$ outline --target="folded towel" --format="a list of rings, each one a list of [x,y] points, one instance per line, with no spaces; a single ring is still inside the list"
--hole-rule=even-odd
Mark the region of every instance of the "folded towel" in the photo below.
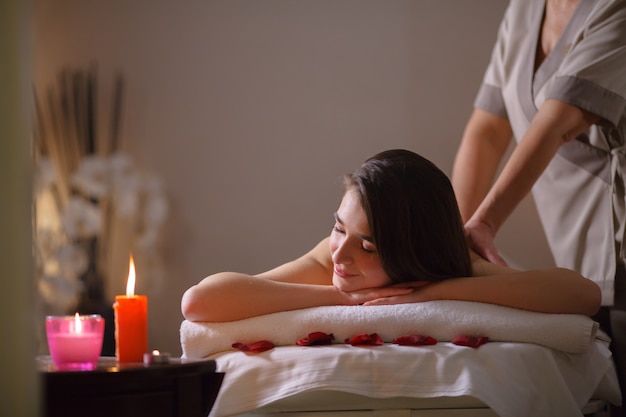
[[[230,349],[234,342],[248,343],[266,339],[278,346],[291,345],[315,331],[334,334],[336,343],[343,343],[345,339],[363,333],[377,333],[386,342],[391,342],[394,338],[407,334],[420,334],[430,336],[440,341],[450,341],[458,335],[486,336],[492,341],[533,343],[569,353],[578,353],[586,351],[596,334],[598,326],[591,318],[581,315],[540,313],[483,303],[444,300],[420,303],[374,306],[337,306],[319,307],[275,313],[232,322],[215,323],[183,321],[180,330],[183,358],[202,358],[218,352]]]

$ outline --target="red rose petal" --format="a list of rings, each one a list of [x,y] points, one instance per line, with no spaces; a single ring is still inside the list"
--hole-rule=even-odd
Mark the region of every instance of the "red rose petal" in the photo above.
[[[456,337],[452,340],[453,344],[461,346],[465,346],[475,348],[477,348],[489,341],[489,337],[479,336],[478,337],[474,336],[461,335]]]
[[[377,333],[367,334],[363,333],[355,336],[351,339],[349,338],[345,339],[345,343],[355,346],[356,345],[363,345],[374,346],[383,345],[384,342]]]
[[[247,344],[239,342],[232,344],[232,348],[238,349],[244,352],[256,353],[260,353],[272,349],[276,346],[272,342],[265,340],[261,340],[253,343]]]
[[[405,335],[394,339],[392,343],[404,346],[416,346],[435,345],[437,342],[437,340],[431,337],[417,334],[412,334],[410,335]]]
[[[308,337],[298,340],[296,343],[301,346],[326,345],[331,344],[334,339],[335,339],[333,334],[328,334],[321,332],[313,332],[309,333]]]

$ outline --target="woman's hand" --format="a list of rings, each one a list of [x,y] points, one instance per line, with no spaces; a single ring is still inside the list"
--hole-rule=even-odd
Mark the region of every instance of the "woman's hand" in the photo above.
[[[402,284],[384,287],[374,288],[367,288],[349,292],[337,290],[341,298],[341,305],[366,305],[371,302],[378,300],[384,300],[390,298],[407,296],[414,292],[415,287]]]
[[[433,298],[429,297],[429,292],[425,290],[434,283],[426,281],[412,281],[414,282],[399,283],[385,288],[389,289],[410,290],[410,292],[397,293],[391,292],[387,295],[383,296],[363,302],[362,304],[366,306],[399,304],[412,303],[428,301],[432,301]]]

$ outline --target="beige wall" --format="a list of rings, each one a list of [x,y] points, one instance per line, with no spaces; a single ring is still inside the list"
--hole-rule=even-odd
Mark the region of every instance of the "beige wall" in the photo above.
[[[208,274],[225,269],[256,273],[303,253],[328,232],[340,195],[338,177],[377,151],[399,146],[420,152],[450,173],[455,151],[491,50],[498,24],[507,2],[503,0],[318,0],[147,1],[38,0],[35,11],[36,38],[34,74],[37,87],[46,88],[63,66],[86,67],[96,61],[101,80],[106,83],[116,69],[124,72],[128,84],[121,144],[146,169],[157,171],[166,184],[172,204],[164,250],[167,280],[150,290],[150,345],[179,354],[180,298],[184,290]],[[531,266],[552,264],[531,201],[526,202],[501,232],[501,248],[516,265]]]

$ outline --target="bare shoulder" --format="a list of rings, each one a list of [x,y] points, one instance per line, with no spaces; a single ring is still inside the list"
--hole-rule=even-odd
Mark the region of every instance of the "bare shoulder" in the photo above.
[[[303,256],[310,257],[312,261],[314,261],[318,263],[322,266],[328,269],[332,269],[332,262],[331,255],[329,247],[329,236],[320,241],[317,245],[306,254]]]
[[[481,276],[500,275],[513,273],[518,271],[509,267],[494,264],[486,260],[479,255],[474,252],[475,251],[470,251],[470,257],[472,268],[472,276]]]
[[[332,283],[332,274],[333,268],[332,261],[328,245],[328,237],[321,241],[309,251],[300,257],[256,276],[260,278],[270,279],[276,281],[309,284],[327,285]]]

